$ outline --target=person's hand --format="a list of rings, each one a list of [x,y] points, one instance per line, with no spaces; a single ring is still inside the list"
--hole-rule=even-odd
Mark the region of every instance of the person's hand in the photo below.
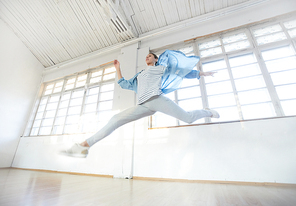
[[[218,73],[216,72],[202,72],[201,70],[200,75],[201,76],[212,76],[213,77],[215,73]]]
[[[116,67],[116,70],[120,70],[120,64],[118,60],[114,60],[113,64],[114,62],[114,65],[115,69]]]

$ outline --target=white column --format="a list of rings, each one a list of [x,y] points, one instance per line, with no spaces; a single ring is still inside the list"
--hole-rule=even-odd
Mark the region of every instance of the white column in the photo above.
[[[114,178],[132,178],[133,156],[134,126],[133,122],[123,126],[116,130],[116,132],[119,137],[117,144],[118,149],[114,166]],[[138,43],[131,45],[126,47],[121,50],[121,54],[119,55],[118,59],[120,63],[122,74],[125,79],[129,79],[133,77],[137,72]],[[114,103],[113,110],[119,112],[136,105],[136,95],[134,91],[121,89],[118,83],[115,88]]]

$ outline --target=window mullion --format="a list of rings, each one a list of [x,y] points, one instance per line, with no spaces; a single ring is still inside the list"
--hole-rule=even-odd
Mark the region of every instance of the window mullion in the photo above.
[[[99,105],[101,89],[103,84],[103,79],[105,70],[104,68],[101,76],[101,81],[99,83],[99,87],[98,96],[96,110],[96,116],[97,114],[99,115],[101,114],[98,114],[99,112]],[[99,116],[98,117],[99,119]]]
[[[296,40],[292,39],[291,38],[292,44],[294,51],[296,51]]]
[[[254,49],[251,47],[250,48],[246,48],[238,51],[238,50],[231,51],[227,52],[228,57],[235,56],[236,56],[243,53],[243,54],[253,52]]]
[[[232,88],[235,99],[235,100],[239,115],[239,119],[242,120],[243,120],[243,116],[240,102],[238,97],[238,93],[236,88],[233,75],[231,69],[229,61],[229,58],[225,50],[223,40],[222,42],[222,37],[220,34],[220,39],[222,47],[222,51],[224,55],[224,57],[223,57],[227,67],[228,73],[229,75]]]
[[[70,106],[71,99],[73,94],[73,91],[76,89],[71,89],[73,90],[70,90],[69,102],[68,103],[67,110],[65,116],[65,121],[63,127],[62,134],[64,134],[64,132],[67,120],[68,113]]]
[[[66,113],[65,118],[65,122],[64,122],[62,134],[64,134],[65,130],[66,122],[67,122],[68,114],[70,106],[70,104],[72,97],[73,93],[76,89],[76,87],[75,89],[78,78],[79,74],[77,73],[75,76],[75,80],[74,84],[73,89],[70,90],[70,95],[68,104]]]
[[[233,75],[231,69],[228,56],[229,55],[225,54],[224,59],[226,63],[229,76],[230,76],[230,81],[232,86],[233,92],[235,98],[237,109],[238,109],[239,117],[240,120],[243,120],[243,117],[241,105],[238,97],[238,93],[236,88]],[[225,49],[223,48],[222,48],[223,50]]]
[[[293,42],[293,40],[290,36],[288,32],[288,28],[287,30],[282,21],[280,22],[279,23],[281,27],[282,27],[283,31],[287,37],[287,39],[290,43],[292,46],[294,50],[295,52],[296,50],[296,44],[294,40]]]
[[[30,115],[29,119],[30,118],[27,122],[27,124],[22,136],[25,136],[27,128],[30,128],[29,131],[26,136],[30,136],[31,134],[31,133],[34,123],[37,113],[39,106],[39,105],[41,101],[39,100],[38,104],[37,102],[38,106],[36,108],[36,102],[34,105],[33,109],[31,113],[33,113],[35,109],[35,112],[34,117],[31,124],[30,123],[31,115]]]
[[[59,106],[60,105],[63,93],[66,83],[66,79],[64,79],[62,89],[60,95],[60,96],[56,110],[56,113],[55,114],[53,123],[52,128],[50,134],[52,135],[53,134],[53,130],[57,116],[58,112]]]
[[[43,112],[43,116],[42,116],[40,124],[37,135],[35,136],[39,136],[39,133],[42,126],[43,120],[45,119],[46,109],[48,105],[49,100],[51,96],[50,94],[47,99],[47,101],[45,105],[44,111]]]
[[[177,91],[174,91],[175,101],[175,103],[179,105],[179,102],[178,95]],[[179,126],[180,126],[180,120],[176,119],[176,125]]]
[[[87,76],[86,83],[84,87],[84,91],[83,98],[81,106],[80,117],[79,116],[80,122],[82,122],[83,110],[84,112],[86,98],[88,87],[89,89],[88,84],[90,77],[90,73],[88,73]],[[82,125],[83,124],[79,124],[81,130]],[[80,130],[80,134],[81,133],[83,132]]]
[[[248,29],[246,32],[247,35],[252,41],[254,48],[254,53],[256,57],[264,79],[266,84],[267,89],[270,95],[272,103],[274,107],[276,115],[279,116],[284,116],[284,113],[280,103],[280,101],[274,86],[270,75],[265,64],[264,60],[263,60],[261,52],[257,45],[255,40],[250,30],[250,28],[248,28]]]
[[[152,123],[153,119],[152,121],[152,115],[148,117],[148,128],[152,129],[150,128],[152,128]]]
[[[84,87],[84,93],[82,102],[80,114],[80,118],[82,117],[84,108],[85,106],[85,102],[86,98],[87,90],[89,87],[88,83],[89,85],[90,76],[90,72],[87,73],[86,83]]]
[[[207,95],[206,90],[205,82],[204,78],[200,78],[199,81],[200,88],[202,101],[203,108],[207,108],[209,107]],[[193,45],[194,51],[197,56],[200,56],[200,52],[198,46],[197,47],[198,42],[196,40],[195,43]],[[198,69],[201,71],[203,71],[202,66],[201,59],[198,63]],[[208,117],[205,118],[205,123],[210,123],[211,121],[212,120]]]

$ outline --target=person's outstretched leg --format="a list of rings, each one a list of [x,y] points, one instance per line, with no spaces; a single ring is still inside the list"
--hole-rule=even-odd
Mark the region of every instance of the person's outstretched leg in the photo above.
[[[136,106],[128,109],[113,116],[105,126],[100,130],[89,138],[84,142],[80,144],[76,144],[71,147],[71,148],[65,151],[66,155],[77,157],[86,157],[88,154],[88,149],[96,143],[106,137],[119,127],[125,124],[136,120],[147,116],[153,115],[155,112],[141,105]]]
[[[208,117],[214,117],[219,118],[219,114],[216,111],[212,110],[200,110],[186,111],[184,110],[174,102],[168,98],[162,95],[161,95],[153,101],[146,103],[150,105],[147,105],[151,110],[158,111],[176,118],[187,123],[192,123],[197,120],[201,118]]]
[[[90,147],[110,134],[116,129],[121,126],[125,124],[139,119],[148,116],[153,115],[155,112],[143,106],[139,105],[136,106],[128,109],[113,116],[109,121],[102,129],[86,140],[86,141]]]

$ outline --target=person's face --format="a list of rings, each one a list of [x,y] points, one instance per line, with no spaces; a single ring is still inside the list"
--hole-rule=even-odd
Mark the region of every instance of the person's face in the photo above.
[[[155,58],[153,54],[148,54],[146,57],[146,64],[149,65],[155,65],[155,64],[157,61],[157,59]]]

